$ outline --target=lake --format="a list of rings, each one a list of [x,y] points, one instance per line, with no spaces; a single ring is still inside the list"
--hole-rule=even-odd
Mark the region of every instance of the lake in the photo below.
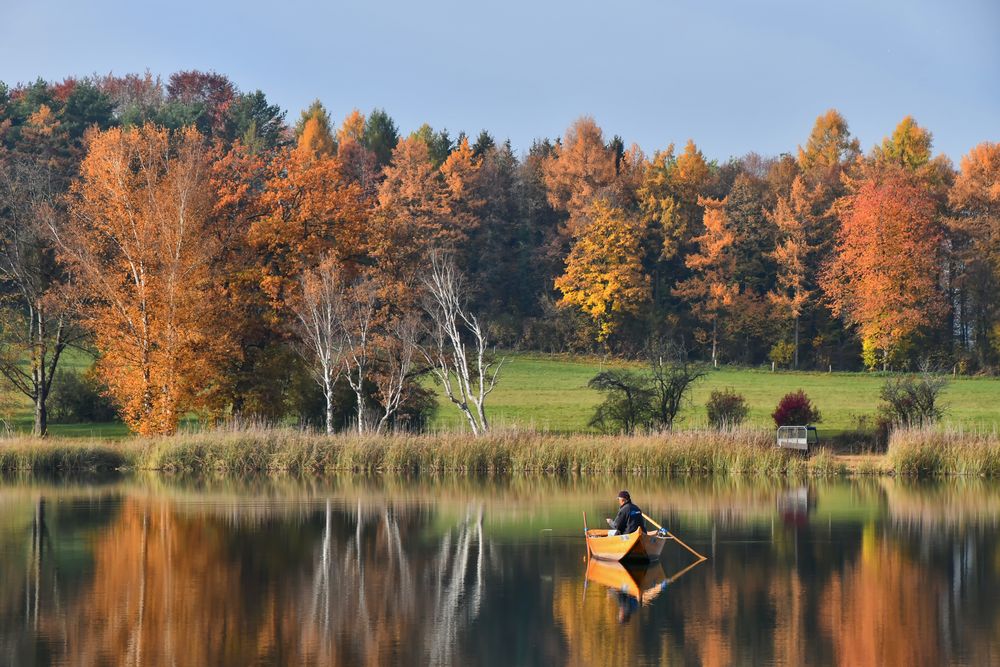
[[[97,478],[6,478],[0,482],[0,665],[610,665],[693,664],[718,665],[1000,665],[1000,483],[972,479],[923,482],[887,478],[833,482],[730,478],[498,477],[358,477],[249,480],[152,476]],[[582,511],[596,527],[617,510],[616,493],[625,486],[644,510],[710,559],[699,564],[679,546],[668,542],[661,563],[629,568],[586,560]]]

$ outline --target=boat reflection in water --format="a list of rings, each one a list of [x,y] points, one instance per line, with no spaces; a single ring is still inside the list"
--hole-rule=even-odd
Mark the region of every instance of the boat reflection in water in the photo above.
[[[586,583],[593,583],[607,587],[619,606],[618,619],[619,623],[626,623],[639,607],[649,605],[674,582],[704,561],[700,560],[690,564],[668,577],[660,563],[625,563],[589,558],[586,571]]]

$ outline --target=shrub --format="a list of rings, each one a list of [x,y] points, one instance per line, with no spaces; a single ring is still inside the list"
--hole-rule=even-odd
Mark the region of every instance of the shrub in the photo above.
[[[662,430],[670,430],[678,419],[678,414],[692,387],[699,380],[707,374],[701,367],[690,362],[683,346],[660,343],[651,346],[648,351],[649,365],[649,386],[651,393],[651,420],[653,427]]]
[[[657,342],[647,349],[649,363],[647,369],[638,372],[629,370],[611,370],[602,372],[590,380],[588,386],[605,394],[605,399],[597,408],[589,424],[607,433],[622,433],[631,434],[638,430],[671,430],[692,387],[706,373],[701,367],[690,362],[683,347]]]
[[[733,428],[738,426],[748,419],[750,409],[744,396],[729,388],[723,390],[713,390],[706,404],[709,423],[712,428],[719,429]]]
[[[786,367],[790,366],[794,357],[794,343],[783,340],[776,343],[770,350],[769,357],[778,367],[782,366]]]
[[[609,370],[600,373],[589,381],[588,386],[605,394],[606,398],[598,407],[589,424],[607,433],[618,432],[632,435],[637,429],[648,429],[651,422],[651,413],[653,397],[649,379],[641,374],[626,370]]]
[[[107,388],[90,371],[80,374],[61,370],[54,379],[53,386],[48,399],[49,414],[53,422],[65,423],[109,422],[117,418],[117,410],[115,404],[107,395]]]
[[[786,394],[779,402],[772,416],[777,426],[798,425],[804,425],[821,422],[821,416],[819,410],[813,406],[805,391],[800,390]]]
[[[941,392],[947,385],[947,380],[941,376],[937,376],[926,371],[917,376],[909,376],[890,379],[883,386],[880,392],[881,404],[878,411],[882,418],[891,424],[910,428],[930,425],[940,420],[944,413],[938,401]]]

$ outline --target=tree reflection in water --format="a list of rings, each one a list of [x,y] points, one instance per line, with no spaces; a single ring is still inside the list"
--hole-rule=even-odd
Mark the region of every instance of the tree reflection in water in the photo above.
[[[254,665],[510,664],[575,665],[636,664],[1000,664],[1000,484],[909,484],[891,479],[859,484],[811,484],[805,489],[684,481],[640,490],[647,506],[698,547],[714,541],[713,557],[665,588],[662,578],[688,564],[686,551],[669,552],[663,568],[630,573],[632,584],[591,568],[589,588],[578,511],[606,506],[602,492],[577,483],[545,488],[492,481],[437,486],[395,481],[378,488],[356,485],[239,491],[127,483],[106,488],[0,484],[0,665]],[[634,608],[607,592],[633,586],[642,602]]]
[[[486,552],[483,531],[483,508],[470,506],[456,526],[444,534],[437,549],[427,558],[414,565],[402,535],[396,512],[387,508],[366,510],[359,501],[353,515],[354,529],[347,541],[336,540],[331,502],[327,499],[324,511],[324,525],[312,585],[312,602],[308,616],[309,622],[303,629],[303,641],[317,645],[317,658],[322,662],[334,661],[345,649],[339,642],[353,642],[353,653],[371,664],[381,664],[387,653],[401,648],[411,655],[422,651],[430,664],[453,664],[458,634],[477,618],[482,598]],[[379,633],[370,630],[384,626],[397,628],[426,623],[416,636],[394,632],[387,647],[379,644]],[[363,539],[373,530],[379,535],[374,542]],[[432,595],[418,595],[418,589],[432,591]],[[415,581],[415,570],[421,582]]]

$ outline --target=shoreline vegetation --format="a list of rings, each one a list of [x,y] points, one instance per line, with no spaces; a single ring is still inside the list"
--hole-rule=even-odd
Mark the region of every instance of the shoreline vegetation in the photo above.
[[[645,435],[617,436],[587,434],[565,435],[518,429],[494,431],[476,438],[461,432],[372,435],[341,434],[331,435],[285,427],[234,425],[209,430],[185,432],[172,436],[135,437],[118,441],[94,439],[13,437],[0,442],[0,471],[37,473],[142,470],[166,473],[208,473],[239,476],[253,473],[319,475],[336,473],[589,474],[696,475],[749,475],[767,477],[880,475],[923,476],[951,475],[1000,477],[1000,431],[947,428],[901,429],[893,432],[885,454],[839,454],[824,445],[807,455],[775,448],[773,431],[761,429],[687,430]]]

